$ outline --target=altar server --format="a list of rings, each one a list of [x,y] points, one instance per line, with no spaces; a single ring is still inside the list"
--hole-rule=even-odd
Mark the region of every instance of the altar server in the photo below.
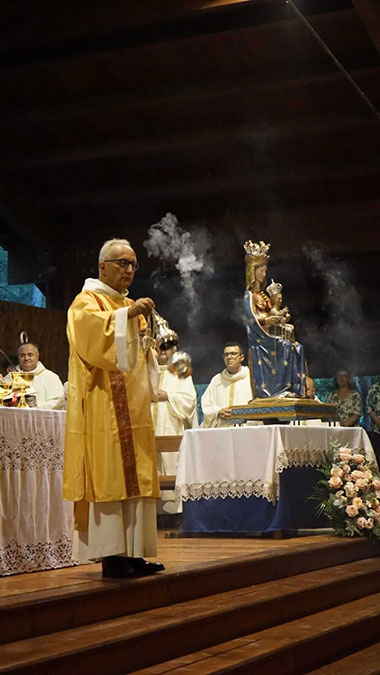
[[[193,428],[198,426],[198,421],[196,405],[197,401],[196,392],[191,375],[184,377],[180,377],[168,370],[168,362],[176,350],[176,340],[167,340],[157,347],[157,355],[160,371],[160,378],[158,396],[158,400],[152,403],[152,417],[156,436],[175,435],[182,435],[185,429]],[[163,452],[158,455],[158,470],[161,475],[175,475],[177,470],[178,452]],[[177,513],[180,509],[180,505],[175,502],[175,495],[173,490],[163,490],[161,494],[161,501],[159,505],[159,513]]]
[[[214,376],[202,397],[201,404],[204,416],[202,426],[206,428],[225,426],[231,414],[230,407],[237,405],[246,405],[253,398],[252,393],[250,375],[248,367],[243,365],[244,358],[244,353],[242,348],[238,343],[230,342],[225,345],[223,352],[223,356],[226,367],[222,372]]]
[[[160,495],[156,467],[156,451],[150,409],[152,395],[148,372],[150,368],[152,385],[157,391],[158,366],[151,348],[140,338],[146,327],[146,319],[155,305],[151,298],[141,298],[134,302],[126,296],[138,266],[135,252],[127,240],[114,239],[104,243],[99,255],[99,279],[87,279],[81,292],[74,300],[68,312],[68,336],[70,347],[64,475],[64,498],[76,502],[76,514],[79,532],[79,558],[102,559],[102,569],[104,577],[127,577],[154,573],[165,568],[162,564],[147,562],[143,556],[156,556],[156,499]]]

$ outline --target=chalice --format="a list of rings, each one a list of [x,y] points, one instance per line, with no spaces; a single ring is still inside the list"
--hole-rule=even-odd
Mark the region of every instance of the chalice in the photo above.
[[[0,407],[4,407],[4,399],[7,397],[12,386],[11,382],[5,382],[3,379],[0,383]]]
[[[25,395],[26,390],[30,385],[34,378],[34,373],[17,371],[9,373],[11,374],[12,391],[16,392],[20,392],[20,399],[17,407],[23,408],[27,407]]]

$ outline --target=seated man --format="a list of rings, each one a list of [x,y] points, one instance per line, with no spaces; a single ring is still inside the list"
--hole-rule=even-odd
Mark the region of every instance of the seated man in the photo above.
[[[305,398],[314,400],[320,402],[320,399],[316,396],[316,392],[314,380],[311,376],[306,376],[305,381]]]
[[[34,378],[30,388],[35,394],[37,407],[47,409],[64,409],[64,390],[63,385],[58,375],[51,371],[46,369],[39,360],[39,351],[37,345],[31,342],[29,342],[21,345],[18,349],[18,365],[16,370],[20,372],[29,372],[34,374]],[[10,374],[4,379],[9,381]]]
[[[157,358],[160,369],[160,378],[158,396],[158,401],[152,403],[152,418],[156,436],[175,435],[182,435],[185,429],[193,428],[198,426],[197,410],[196,405],[197,399],[193,381],[191,376],[181,378],[169,371],[167,365],[172,355],[176,350],[176,341],[168,341],[162,342],[157,351]],[[162,475],[176,475],[178,456],[177,452],[158,453],[157,463],[158,473]],[[158,506],[158,513],[177,513],[180,507],[175,501],[175,495],[173,490],[161,491],[161,502]]]
[[[305,381],[305,398],[319,402],[321,402],[320,400],[316,395],[314,379],[310,376],[306,376]],[[300,425],[307,426],[328,426],[328,422],[323,422],[321,418],[312,419],[302,420]],[[295,426],[298,422],[294,419],[293,423]]]
[[[253,398],[252,393],[250,375],[248,367],[242,365],[245,357],[242,347],[237,342],[229,342],[224,346],[223,355],[226,367],[222,372],[214,376],[202,397],[201,404],[204,415],[202,426],[206,428],[225,426],[231,414],[230,410],[231,406],[238,405],[246,405]]]

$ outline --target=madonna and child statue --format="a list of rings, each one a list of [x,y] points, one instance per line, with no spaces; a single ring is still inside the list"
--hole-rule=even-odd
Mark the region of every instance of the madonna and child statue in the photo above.
[[[290,314],[287,307],[282,308],[282,285],[272,280],[267,287],[267,269],[270,245],[263,242],[255,243],[249,240],[244,243],[246,270],[246,291],[244,297],[245,316],[248,344],[248,358],[251,371],[252,386],[254,398],[262,398],[289,395],[304,397],[305,390],[306,369],[303,346],[295,340],[293,326],[290,322]]]
[[[337,419],[335,406],[304,398],[307,373],[303,346],[295,338],[295,332],[288,306],[282,307],[282,285],[272,279],[267,283],[267,269],[270,245],[263,242],[255,243],[249,240],[244,243],[246,270],[246,290],[244,296],[244,321],[247,333],[248,349],[248,363],[250,371],[253,399],[243,406],[232,406],[229,423],[240,424],[249,420],[282,420],[323,419],[330,422]]]

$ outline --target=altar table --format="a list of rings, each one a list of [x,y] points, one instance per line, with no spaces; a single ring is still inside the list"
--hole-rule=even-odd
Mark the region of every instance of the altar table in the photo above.
[[[328,521],[317,518],[315,514],[316,504],[308,499],[314,483],[322,476],[314,469],[326,459],[330,451],[331,441],[336,438],[342,446],[354,447],[364,450],[368,460],[376,464],[376,459],[368,436],[362,428],[324,427],[310,427],[287,425],[266,425],[268,426],[189,430],[185,432],[180,448],[176,484],[177,497],[183,501],[183,532],[267,532],[284,529],[296,529],[325,527]]]
[[[57,568],[72,565],[73,504],[62,499],[63,448],[65,424],[65,411],[9,408],[0,408],[0,575],[12,574]]]

